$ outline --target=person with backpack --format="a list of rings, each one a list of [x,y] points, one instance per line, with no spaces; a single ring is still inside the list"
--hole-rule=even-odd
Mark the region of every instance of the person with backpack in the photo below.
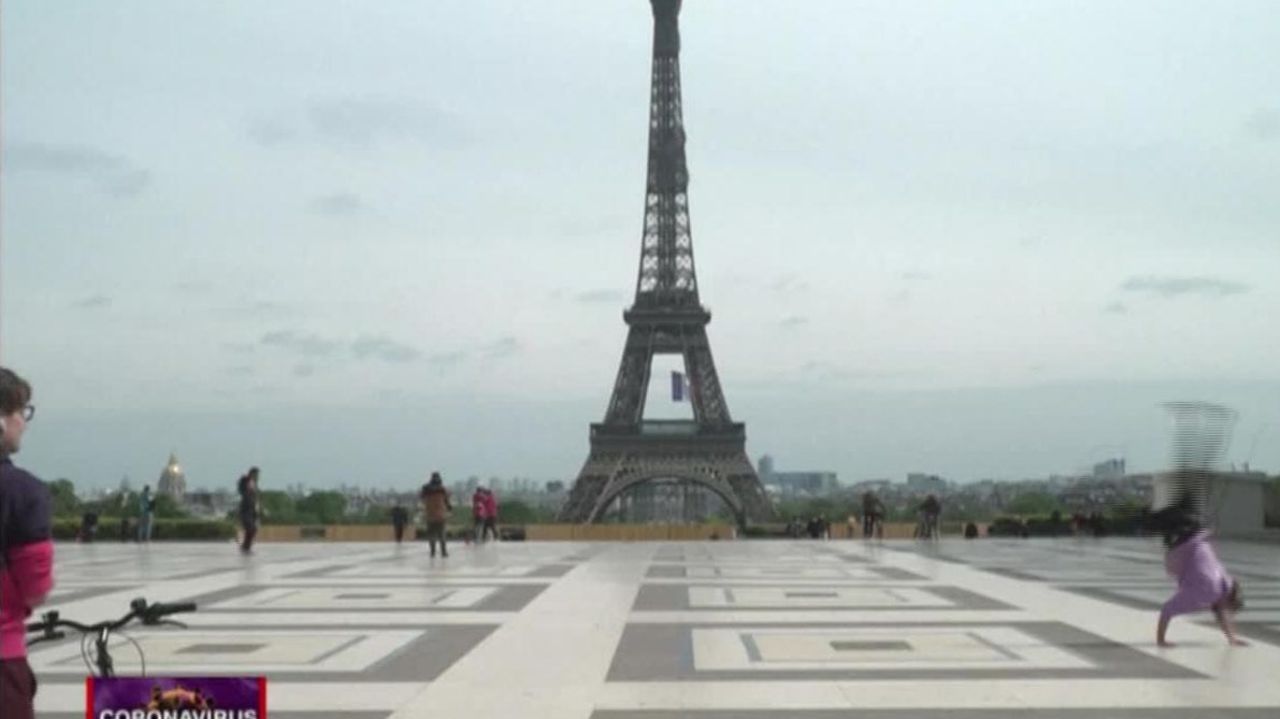
[[[18,452],[28,424],[34,417],[31,386],[11,370],[0,367],[0,705],[4,719],[33,719],[37,682],[27,660],[25,621],[45,599],[53,587],[52,501],[48,487],[32,474],[16,466],[10,456]]]
[[[452,508],[448,491],[444,486],[442,478],[439,472],[433,472],[428,483],[423,486],[420,492],[420,500],[423,506],[427,527],[427,537],[429,544],[431,557],[435,557],[437,541],[439,544],[442,558],[448,558],[445,527]]]

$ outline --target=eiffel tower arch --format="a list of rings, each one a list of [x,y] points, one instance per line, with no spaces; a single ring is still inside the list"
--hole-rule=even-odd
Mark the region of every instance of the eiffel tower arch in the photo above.
[[[745,450],[745,424],[732,420],[715,367],[706,328],[712,317],[700,300],[695,269],[688,201],[688,181],[680,79],[678,18],[681,0],[652,0],[654,32],[647,182],[642,245],[634,304],[622,314],[629,331],[604,421],[590,425],[590,453],[559,516],[562,522],[593,522],[599,520],[611,503],[632,488],[656,480],[677,480],[692,483],[719,495],[740,523],[773,519],[773,509]],[[654,355],[681,355],[689,382],[693,420],[644,420],[645,403]]]

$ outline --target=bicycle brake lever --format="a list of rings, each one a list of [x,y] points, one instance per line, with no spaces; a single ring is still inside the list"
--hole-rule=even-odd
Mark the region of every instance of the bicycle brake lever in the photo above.
[[[157,625],[171,625],[176,627],[185,629],[190,627],[188,625],[182,622],[174,620],[162,620],[155,623]]]

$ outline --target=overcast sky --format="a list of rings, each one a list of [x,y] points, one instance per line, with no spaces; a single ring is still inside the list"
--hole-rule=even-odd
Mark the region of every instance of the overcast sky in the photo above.
[[[407,2],[7,0],[0,21],[3,150],[0,360],[34,381],[39,409],[22,461],[40,474],[94,486],[154,480],[172,449],[197,485],[229,484],[250,463],[264,466],[264,481],[414,486],[426,472],[572,479],[587,454],[587,424],[602,417],[626,334],[620,313],[633,293],[642,222],[652,16],[644,0]],[[716,361],[734,418],[747,422],[750,454],[773,453],[780,469],[835,469],[845,481],[929,471],[960,480],[1067,473],[1120,453],[1138,470],[1166,463],[1170,428],[1158,403],[1183,398],[1226,402],[1242,413],[1229,459],[1280,470],[1280,3],[1268,2],[910,2],[687,0],[681,19],[693,237]]]

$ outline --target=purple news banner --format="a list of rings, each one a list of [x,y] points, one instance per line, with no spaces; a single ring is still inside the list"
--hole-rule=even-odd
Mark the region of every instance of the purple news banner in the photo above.
[[[266,719],[266,679],[262,677],[127,677],[123,678],[88,678],[86,688],[86,719]]]

